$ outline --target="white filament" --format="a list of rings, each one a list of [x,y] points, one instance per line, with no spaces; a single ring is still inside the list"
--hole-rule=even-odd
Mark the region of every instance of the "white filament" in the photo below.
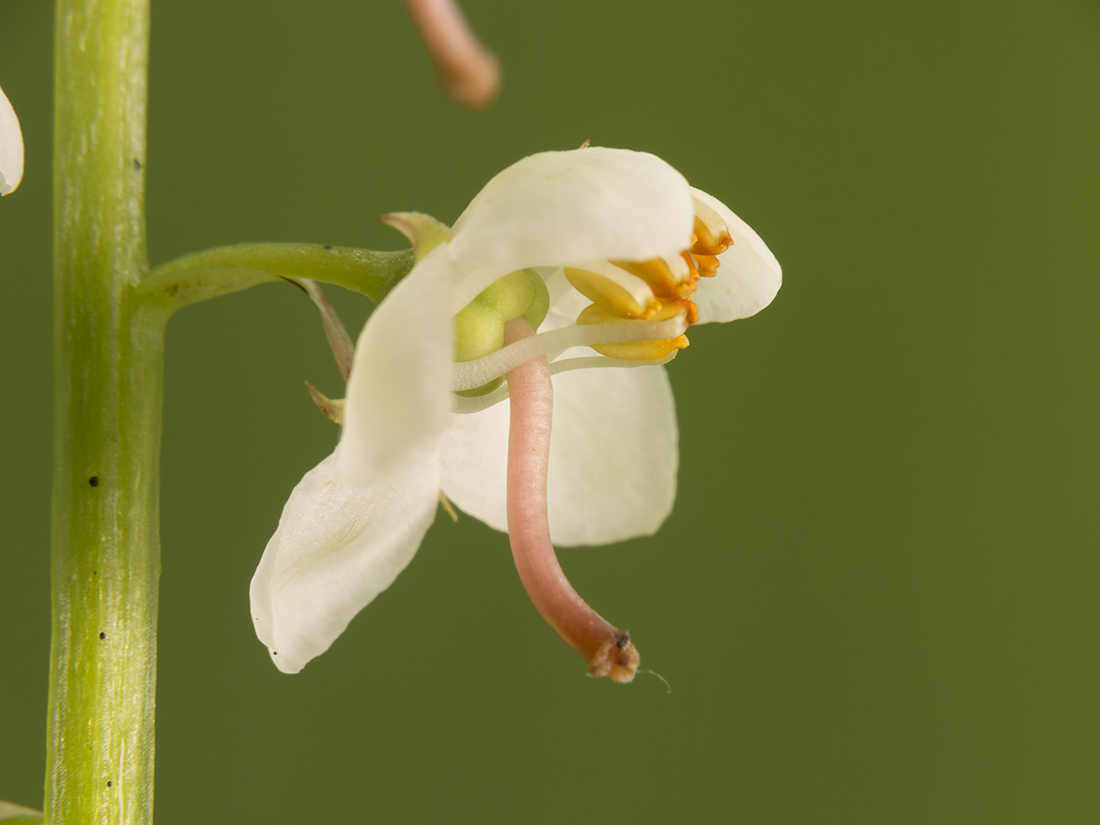
[[[674,338],[685,332],[688,326],[685,313],[662,321],[636,321],[614,324],[573,325],[526,338],[481,358],[455,364],[453,391],[458,392],[474,389],[504,375],[516,366],[538,356],[546,356],[551,362],[567,349],[604,344],[658,341]]]
[[[622,368],[650,367],[664,365],[674,359],[678,353],[678,349],[660,359],[648,360],[630,360],[616,359],[599,355],[568,358],[550,363],[551,376],[578,369]],[[453,411],[458,414],[470,414],[480,412],[509,398],[509,384],[505,383],[494,390],[481,396],[473,397],[454,396]]]

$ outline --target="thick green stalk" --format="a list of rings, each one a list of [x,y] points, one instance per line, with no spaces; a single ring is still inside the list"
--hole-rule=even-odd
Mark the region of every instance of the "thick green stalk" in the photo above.
[[[55,202],[55,386],[52,569],[53,612],[45,821],[68,825],[151,822],[152,812],[157,585],[159,574],[158,498],[164,328],[168,310],[138,300],[135,288],[146,267],[143,204],[149,0],[57,0],[54,198]]]

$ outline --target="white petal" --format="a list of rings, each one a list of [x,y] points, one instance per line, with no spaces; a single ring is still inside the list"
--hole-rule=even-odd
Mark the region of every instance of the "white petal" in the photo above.
[[[522,267],[577,265],[592,259],[643,260],[677,253],[688,246],[694,219],[690,188],[678,171],[651,154],[618,149],[588,148],[572,151],[540,153],[523,159],[495,176],[476,197],[456,223],[451,252],[464,275],[456,300],[460,308],[496,278]]]
[[[548,488],[549,519],[553,543],[562,546],[605,544],[654,533],[670,512],[674,500],[678,462],[678,437],[672,392],[664,369],[658,366],[633,369],[578,370],[554,377],[555,399]],[[505,502],[509,407],[506,402],[475,414],[456,416],[442,446],[443,492],[462,509],[498,530],[507,530]]]
[[[412,558],[435,515],[439,493],[438,460],[434,455],[380,485],[364,489],[340,484],[334,479],[334,456],[330,456],[303,477],[293,491],[283,511],[278,528],[266,548],[250,587],[252,613],[258,637],[269,648],[274,662],[283,672],[294,673],[330,646],[356,614],[394,581]]]
[[[369,486],[436,451],[450,414],[454,348],[454,320],[448,307],[453,274],[446,244],[437,247],[401,281],[374,311],[358,341],[348,385],[344,414],[345,425],[337,455],[337,473],[342,483]]]
[[[8,194],[17,188],[23,175],[24,157],[24,147],[19,122],[14,110],[4,92],[0,88],[0,196]]]
[[[782,282],[782,270],[777,260],[757,233],[716,198],[698,190],[692,190],[695,196],[718,212],[725,222],[734,241],[734,245],[719,257],[720,266],[714,278],[702,278],[693,299],[697,306],[701,323],[730,321],[751,316],[767,306],[777,294]]]
[[[441,485],[443,494],[461,509],[497,530],[507,531],[506,500],[506,477],[509,405],[504,401],[478,413],[463,415],[455,414],[441,446]]]

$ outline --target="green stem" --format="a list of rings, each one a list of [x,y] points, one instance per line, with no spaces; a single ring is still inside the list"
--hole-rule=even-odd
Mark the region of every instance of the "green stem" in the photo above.
[[[215,248],[187,255],[156,267],[143,282],[143,292],[150,303],[175,308],[244,289],[264,282],[304,278],[337,285],[365,295],[377,304],[414,265],[413,250],[387,252],[299,243],[269,243],[264,244],[244,244]]]
[[[152,813],[157,586],[159,574],[158,497],[165,308],[143,303],[135,291],[146,266],[143,205],[149,0],[57,0],[55,107],[55,386],[52,569],[53,622],[50,679],[45,814],[51,823],[150,823]]]

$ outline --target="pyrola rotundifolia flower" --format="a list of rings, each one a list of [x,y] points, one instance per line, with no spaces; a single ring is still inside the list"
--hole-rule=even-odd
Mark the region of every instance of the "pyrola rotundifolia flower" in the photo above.
[[[441,492],[462,509],[498,529],[509,531],[519,572],[536,606],[557,632],[589,662],[589,673],[629,682],[639,661],[629,638],[586,607],[562,576],[550,545],[599,545],[655,532],[672,508],[679,451],[673,399],[663,366],[688,344],[685,335],[691,323],[724,322],[752,315],[770,302],[782,283],[780,266],[760,238],[722,203],[690,186],[676,170],[652,155],[615,149],[585,148],[530,156],[500,173],[479,193],[451,230],[423,216],[405,214],[388,217],[414,240],[419,262],[374,311],[356,346],[343,413],[343,433],[336,452],[308,473],[294,490],[251,584],[252,610],[258,635],[281,670],[294,673],[330,646],[354,616],[407,566],[434,518]]]
[[[24,147],[19,122],[12,106],[2,89],[0,89],[0,196],[7,195],[17,188],[22,178],[24,161]]]

